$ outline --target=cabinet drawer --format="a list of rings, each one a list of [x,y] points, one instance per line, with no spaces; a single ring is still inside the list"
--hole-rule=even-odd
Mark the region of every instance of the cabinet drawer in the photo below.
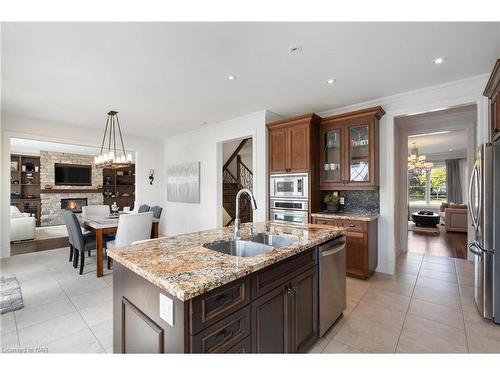
[[[244,277],[200,296],[196,297],[190,301],[190,333],[195,334],[242,307],[250,302],[250,277]]]
[[[367,226],[365,222],[360,221],[344,220],[343,222],[343,226],[348,230],[346,231],[361,232],[366,232],[367,228]]]
[[[314,248],[306,252],[284,260],[276,264],[266,268],[252,275],[251,286],[252,300],[266,293],[279,286],[292,277],[306,270],[310,267],[316,264],[316,253]]]
[[[222,353],[227,351],[232,348],[243,339],[247,337],[250,333],[250,306],[247,306],[230,315],[197,334],[191,337],[191,352],[196,353]]]
[[[247,337],[237,344],[226,351],[226,353],[241,354],[246,354],[251,353],[251,338],[252,337],[248,336]]]

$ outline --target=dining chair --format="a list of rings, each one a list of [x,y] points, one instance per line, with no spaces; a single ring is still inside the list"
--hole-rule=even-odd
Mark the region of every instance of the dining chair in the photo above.
[[[140,206],[138,210],[138,213],[142,213],[150,211],[150,206],[146,204],[144,204]]]
[[[162,211],[162,207],[160,206],[152,206],[150,209],[151,212],[153,212],[153,217],[157,219],[160,219]]]
[[[141,213],[120,215],[115,239],[107,242],[106,249],[112,249],[116,247],[130,245],[132,242],[150,239],[153,219],[153,212],[143,212]],[[108,268],[110,268],[111,261],[108,256]]]
[[[82,217],[95,216],[105,216],[110,215],[111,211],[109,205],[89,205],[87,206],[83,206],[82,209]]]
[[[84,219],[88,217],[95,216],[99,216],[101,217],[110,215],[111,211],[109,205],[89,205],[87,206],[82,206],[82,218]],[[89,251],[87,256],[91,256],[91,252]]]
[[[88,251],[96,249],[96,239],[94,235],[83,235],[81,228],[80,223],[77,217],[72,211],[65,210],[70,213],[65,213],[65,220],[67,217],[67,221],[69,225],[70,235],[72,237],[74,254],[73,255],[73,267],[77,269],[78,262],[80,256],[80,264],[79,275],[83,274],[83,272],[85,261],[85,251]],[[105,244],[111,239],[105,236],[103,240]]]
[[[63,210],[63,218],[65,222],[66,228],[68,233],[69,247],[70,251],[69,260],[70,263],[73,259],[73,255],[74,249],[73,245],[74,241],[73,240],[72,232],[69,222],[70,224],[71,216],[72,212],[69,210]]]

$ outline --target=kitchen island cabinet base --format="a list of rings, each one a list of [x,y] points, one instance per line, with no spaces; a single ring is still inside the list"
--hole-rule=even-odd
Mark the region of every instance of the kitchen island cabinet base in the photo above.
[[[113,353],[294,353],[307,351],[318,338],[317,320],[318,316],[316,251],[312,248],[189,300],[181,301],[122,265],[116,262],[113,273]],[[160,316],[160,293],[172,300],[173,319],[172,326]],[[272,286],[271,290],[264,286]]]

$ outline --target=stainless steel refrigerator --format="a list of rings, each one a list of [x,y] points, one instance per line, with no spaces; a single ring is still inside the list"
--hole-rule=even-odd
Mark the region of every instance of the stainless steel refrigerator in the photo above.
[[[481,315],[485,318],[493,320],[496,324],[500,324],[500,144],[485,143],[478,148],[469,186],[469,212],[472,224],[475,231],[475,240],[468,245],[469,250],[475,255],[475,301]]]

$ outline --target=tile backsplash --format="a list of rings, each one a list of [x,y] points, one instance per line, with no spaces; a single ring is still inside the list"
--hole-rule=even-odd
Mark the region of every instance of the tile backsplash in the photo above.
[[[375,190],[353,191],[339,191],[339,196],[343,197],[345,198],[344,207],[344,212],[371,213],[379,213],[380,209],[379,189]]]

